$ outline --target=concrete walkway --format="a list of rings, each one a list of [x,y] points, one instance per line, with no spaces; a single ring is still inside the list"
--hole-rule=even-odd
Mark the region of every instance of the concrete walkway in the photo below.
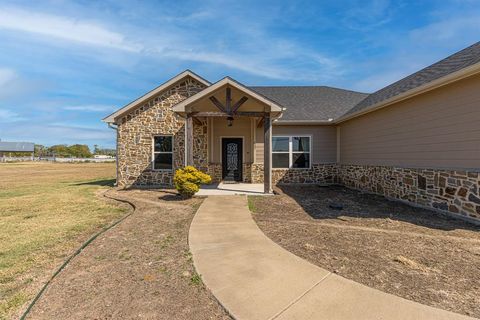
[[[245,196],[211,196],[206,199],[198,210],[190,228],[189,243],[197,271],[202,277],[205,284],[235,319],[356,319],[472,319],[461,315],[430,307],[376,290],[346,279],[314,265],[288,252],[266,237],[254,222],[248,209]]]
[[[199,192],[195,195],[200,196],[223,195],[263,195],[264,189],[264,184],[240,183],[225,183],[221,182],[219,183],[215,183],[208,185],[201,185]]]

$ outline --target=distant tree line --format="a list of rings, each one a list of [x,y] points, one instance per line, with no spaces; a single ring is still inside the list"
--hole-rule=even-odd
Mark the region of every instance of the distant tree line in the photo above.
[[[54,145],[50,147],[45,147],[41,145],[35,146],[35,155],[40,157],[44,156],[46,157],[53,156],[63,158],[73,157],[82,158],[90,158],[93,156],[88,146],[86,145],[75,144],[70,146],[61,144],[63,145]]]
[[[91,158],[95,155],[105,155],[114,157],[116,154],[116,149],[101,148],[97,145],[94,145],[94,149],[93,154],[88,146],[88,145],[77,144],[69,145],[63,144],[55,145],[48,147],[42,145],[36,144],[34,148],[34,157],[47,157],[72,158],[70,157],[79,158]],[[28,155],[27,153],[17,152],[5,153],[10,156],[17,156],[19,157]]]
[[[36,157],[51,157],[53,156],[63,158],[68,158],[72,157],[79,158],[91,158],[95,155],[99,154],[104,155],[110,155],[115,156],[115,149],[99,148],[96,144],[95,146],[93,154],[88,146],[88,145],[77,144],[69,145],[63,144],[55,145],[48,147],[41,145],[35,145],[35,153],[34,151]]]
[[[103,155],[112,156],[112,157],[116,156],[116,150],[114,149],[103,148],[99,148],[99,146],[98,145],[94,145],[94,155]]]

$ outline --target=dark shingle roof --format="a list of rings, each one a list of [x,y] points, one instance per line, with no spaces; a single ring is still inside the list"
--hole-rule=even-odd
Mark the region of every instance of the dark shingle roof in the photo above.
[[[4,142],[0,141],[0,152],[33,152],[34,150],[34,143],[26,142]]]
[[[300,121],[305,120],[322,120],[335,119],[344,114],[367,96],[368,94],[324,86],[252,86],[251,89],[288,109],[283,114],[281,120],[296,120]]]
[[[480,41],[464,49],[411,75],[404,78],[375,92],[359,103],[349,111],[346,114],[351,114],[357,112],[410,90],[433,81],[440,78],[480,62]]]

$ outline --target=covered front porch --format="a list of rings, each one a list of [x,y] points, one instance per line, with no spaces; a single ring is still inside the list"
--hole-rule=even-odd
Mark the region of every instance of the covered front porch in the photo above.
[[[282,107],[229,78],[225,78],[197,94],[176,105],[173,110],[186,119],[185,132],[185,164],[194,166],[211,175],[217,186],[233,192],[243,191],[258,193],[258,187],[263,185],[262,192],[268,194],[272,192],[272,176],[271,153],[272,121],[281,116]],[[241,183],[251,184],[249,189]],[[209,188],[203,190],[207,193],[212,192]]]

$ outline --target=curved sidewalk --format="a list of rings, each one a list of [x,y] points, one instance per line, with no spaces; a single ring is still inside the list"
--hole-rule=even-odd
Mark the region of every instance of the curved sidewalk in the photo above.
[[[234,318],[239,319],[361,319],[473,319],[468,317],[420,304],[370,288],[344,278],[311,264],[285,250],[265,236],[253,220],[247,206],[246,196],[211,196],[205,200],[198,210],[190,228],[189,243],[195,266],[204,283]]]

